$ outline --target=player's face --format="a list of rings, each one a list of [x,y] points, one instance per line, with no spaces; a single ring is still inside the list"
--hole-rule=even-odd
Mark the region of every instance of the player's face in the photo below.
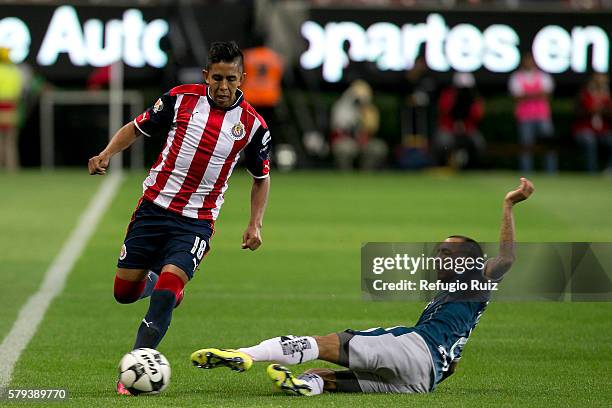
[[[244,78],[244,74],[238,58],[232,62],[220,62],[211,64],[207,70],[203,70],[204,78],[209,87],[210,96],[218,107],[226,108],[232,105],[236,100],[236,91],[241,84]]]
[[[462,238],[454,237],[449,237],[437,246],[436,257],[442,258],[442,264],[446,258],[453,258],[457,256],[460,252],[461,247],[461,243],[465,242]],[[438,279],[443,281],[450,280],[455,277],[454,271],[450,270],[445,270],[443,268],[437,271],[438,275]]]

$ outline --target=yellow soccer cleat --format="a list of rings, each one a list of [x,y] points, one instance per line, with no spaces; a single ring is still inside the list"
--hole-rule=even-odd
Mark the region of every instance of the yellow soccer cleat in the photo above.
[[[274,388],[287,394],[292,395],[308,396],[312,395],[312,389],[306,382],[299,379],[292,374],[290,370],[283,366],[278,364],[272,364],[267,367],[267,374],[272,379]]]
[[[199,368],[210,369],[224,366],[229,368],[234,371],[241,372],[248,370],[252,365],[253,361],[250,356],[242,352],[232,349],[205,348],[192,353],[191,358],[193,365]]]

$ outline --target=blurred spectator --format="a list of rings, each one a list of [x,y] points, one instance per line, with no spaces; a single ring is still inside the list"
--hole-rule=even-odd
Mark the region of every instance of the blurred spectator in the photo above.
[[[424,57],[420,56],[416,59],[412,68],[406,72],[403,93],[406,95],[401,110],[401,144],[396,148],[397,163],[400,168],[407,169],[418,169],[428,166],[430,162],[428,148],[428,142],[432,136],[432,129],[434,128],[435,106],[433,102],[436,100],[437,82],[428,67]]]
[[[246,74],[245,80],[241,87],[246,99],[259,111],[263,108],[274,108],[279,102],[282,95],[282,91],[281,87],[283,72],[283,61],[281,56],[273,50],[264,46],[260,46],[244,50],[244,70]]]
[[[598,168],[598,145],[600,144],[606,147],[608,156],[606,167],[606,171],[612,171],[612,134],[611,125],[612,105],[610,96],[608,75],[600,73],[594,73],[579,94],[578,107],[578,117],[574,125],[574,133],[576,140],[583,150],[585,157],[585,167],[590,172],[595,172]]]
[[[89,90],[95,90],[108,89],[110,82],[110,75],[111,67],[109,64],[108,66],[100,67],[93,70],[87,78],[86,87]]]
[[[263,42],[259,37],[254,40],[258,45],[244,50],[244,71],[246,74],[243,82],[240,88],[243,92],[246,100],[254,106],[262,117],[264,117],[270,130],[271,134],[280,136],[273,140],[276,149],[276,143],[286,141],[280,128],[280,124],[285,121],[282,109],[278,109],[281,102],[282,94],[283,62],[282,57],[276,52],[263,44]],[[281,164],[277,159],[276,163]]]
[[[0,48],[0,168],[5,168],[11,171],[17,170],[19,166],[18,135],[18,131],[17,127],[19,106],[24,85],[21,70],[10,60],[8,48]]]
[[[433,102],[437,88],[437,84],[435,79],[428,68],[424,57],[418,57],[412,69],[406,72],[405,91],[406,96],[402,110],[402,136],[419,135],[425,137],[430,137],[430,128],[433,127],[431,121],[433,117]]]
[[[441,92],[438,102],[438,130],[433,143],[432,150],[436,164],[441,165],[449,165],[456,168],[461,168],[476,165],[484,152],[485,140],[478,130],[478,126],[484,114],[484,103],[476,89],[474,76],[469,73],[454,73],[452,85]]]
[[[520,157],[520,171],[529,172],[533,169],[533,148],[538,138],[546,143],[545,168],[548,172],[555,172],[557,168],[557,158],[553,125],[552,123],[549,99],[554,89],[554,82],[550,75],[538,69],[531,53],[527,53],[523,55],[520,69],[512,74],[509,81],[509,91],[516,101],[515,115],[518,123],[519,139],[522,149]]]
[[[385,142],[375,137],[379,127],[379,111],[372,101],[373,92],[369,84],[362,80],[356,80],[350,86],[334,104],[331,113],[331,122],[332,132],[331,139],[333,156],[337,166],[344,171],[352,168],[355,159],[360,155],[360,168],[364,170],[370,170],[380,167],[384,162],[388,149]]]

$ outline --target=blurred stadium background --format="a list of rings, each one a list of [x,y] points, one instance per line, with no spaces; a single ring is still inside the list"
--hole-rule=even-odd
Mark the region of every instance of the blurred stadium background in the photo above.
[[[604,171],[609,155],[609,97],[597,111],[586,111],[579,94],[594,73],[609,73],[612,2],[601,0],[546,1],[500,0],[459,0],[283,1],[261,0],[237,1],[149,1],[2,2],[0,25],[0,46],[10,49],[10,58],[21,69],[22,95],[18,102],[18,157],[23,167],[81,166],[102,145],[111,132],[176,84],[201,81],[201,69],[206,63],[206,52],[212,41],[235,39],[247,53],[247,97],[263,114],[273,130],[277,166],[284,168],[334,168],[334,143],[346,133],[359,140],[357,149],[364,148],[365,137],[382,143],[365,150],[371,159],[368,168],[417,169],[438,166],[512,169],[519,167],[518,127],[514,117],[515,101],[508,91],[510,74],[519,69],[521,54],[531,51],[539,69],[552,75],[555,85],[550,97],[554,138],[537,140],[531,148],[537,162],[551,148],[558,154],[560,170],[587,170],[586,149],[575,136],[582,124],[597,135],[599,161],[592,171]],[[482,106],[471,124],[485,139],[474,152],[470,143],[456,154],[439,156],[435,140],[445,120],[471,120],[457,107],[474,99]],[[440,100],[458,71],[472,74],[473,90],[466,99]],[[126,156],[126,165],[145,167],[157,154],[159,145],[151,143]],[[344,145],[339,154],[348,155],[351,167],[359,164]]]

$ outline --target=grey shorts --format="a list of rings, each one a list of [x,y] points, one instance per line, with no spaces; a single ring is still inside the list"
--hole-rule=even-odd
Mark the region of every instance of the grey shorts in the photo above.
[[[338,333],[340,340],[340,364],[349,368],[356,378],[361,392],[370,393],[425,393],[430,391],[434,380],[433,363],[429,349],[421,336],[414,332],[407,333],[397,336],[388,332],[383,334],[369,335],[374,332],[356,332],[349,330],[345,332]]]

